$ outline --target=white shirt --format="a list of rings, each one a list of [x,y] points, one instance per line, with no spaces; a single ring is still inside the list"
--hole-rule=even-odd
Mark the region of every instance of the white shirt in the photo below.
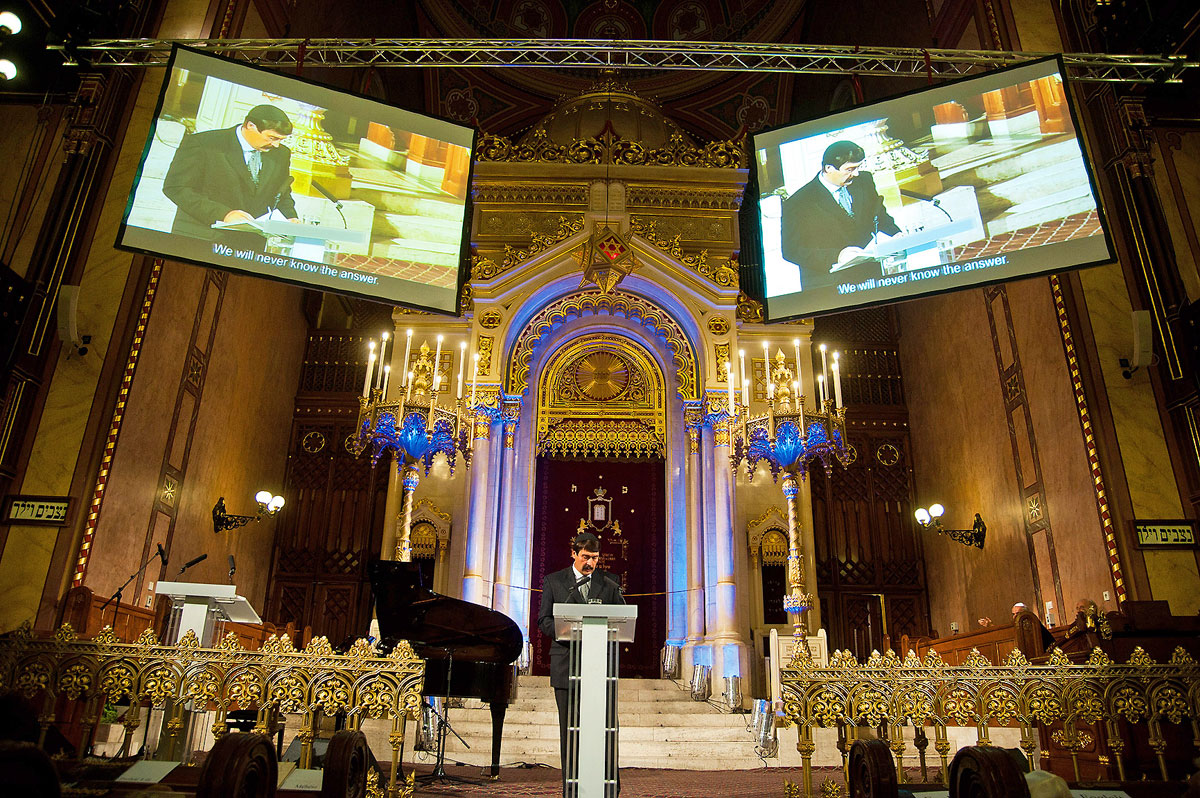
[[[572,564],[572,570],[575,576],[576,585],[582,579],[584,578],[584,574],[583,574]]]
[[[841,187],[835,185],[830,182],[823,170],[818,176],[821,185],[828,190],[836,201],[837,199],[837,193]],[[239,136],[240,134],[240,128],[239,130]]]
[[[251,154],[256,151],[254,147],[249,144],[244,137],[242,131],[242,126],[239,125],[235,130],[237,138],[243,151],[244,161],[248,167],[249,165]]]

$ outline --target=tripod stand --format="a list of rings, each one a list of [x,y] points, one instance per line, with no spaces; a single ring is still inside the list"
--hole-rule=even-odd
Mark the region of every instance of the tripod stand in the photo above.
[[[434,768],[430,773],[420,775],[416,778],[416,782],[425,785],[434,783],[479,784],[477,781],[456,776],[447,773],[444,768],[445,760],[445,748],[447,733],[453,734],[465,747],[470,748],[464,739],[454,731],[446,717],[448,711],[444,706],[441,712],[431,702],[425,704],[437,719],[437,742],[435,764]],[[447,649],[443,649],[447,654],[447,688],[451,683],[453,660],[453,653]]]
[[[114,614],[110,624],[115,634],[117,631],[116,623],[120,608],[120,604],[123,592],[126,587],[145,571],[149,564],[156,559],[161,559],[164,566],[166,565],[165,555],[162,554],[163,548],[159,545],[157,553],[151,555],[149,559],[138,569],[130,575],[128,579],[121,586],[117,588],[113,595],[108,598],[100,608],[100,615],[102,621],[105,608],[111,603],[115,601]]]

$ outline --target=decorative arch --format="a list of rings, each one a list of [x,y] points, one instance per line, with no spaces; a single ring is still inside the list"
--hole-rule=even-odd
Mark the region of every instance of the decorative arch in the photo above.
[[[624,318],[643,326],[667,345],[675,370],[679,395],[685,400],[699,399],[699,373],[696,353],[684,330],[671,314],[658,305],[640,296],[620,291],[605,294],[596,289],[578,291],[546,306],[529,320],[514,343],[505,384],[507,393],[513,395],[524,394],[528,387],[530,366],[534,354],[539,345],[555,328],[568,321],[588,315],[606,315]]]
[[[772,505],[747,525],[748,541],[752,565],[756,566],[762,551],[764,564],[777,564],[773,558],[781,538],[783,542],[785,559],[786,558],[788,525],[786,516],[778,506]],[[766,554],[769,548],[772,554]],[[768,562],[768,555],[773,559]]]
[[[553,354],[540,375],[537,396],[537,446],[540,453],[598,456],[666,456],[666,391],[664,378],[658,364],[647,350],[626,336],[612,333],[596,333],[570,341]]]
[[[417,556],[433,558],[436,552],[444,553],[448,545],[452,515],[443,511],[429,499],[420,499],[413,504],[411,520],[412,536],[411,542],[415,552],[419,552]]]

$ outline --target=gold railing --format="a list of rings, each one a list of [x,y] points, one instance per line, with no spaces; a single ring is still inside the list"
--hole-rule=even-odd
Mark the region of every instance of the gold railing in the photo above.
[[[425,664],[403,640],[385,657],[379,657],[366,640],[359,639],[345,654],[335,654],[325,637],[314,638],[302,652],[294,649],[289,637],[270,636],[258,651],[245,650],[232,632],[213,648],[202,648],[191,630],[177,645],[162,645],[148,629],[133,643],[120,642],[108,627],[89,640],[80,639],[66,623],[50,638],[33,637],[27,624],[0,641],[0,690],[16,690],[38,706],[43,741],[63,698],[81,703],[85,738],[79,753],[91,747],[105,706],[128,699],[130,705],[120,722],[126,729],[120,755],[128,755],[135,730],[142,724],[141,709],[164,711],[164,743],[172,753],[182,742],[185,710],[214,711],[211,732],[217,739],[226,733],[226,714],[232,709],[257,710],[255,732],[266,734],[280,714],[303,716],[297,736],[302,746],[300,767],[309,767],[321,715],[345,715],[347,727],[357,730],[364,719],[391,720],[392,765],[388,795],[412,794],[395,783],[407,718],[418,719]]]
[[[1070,752],[1078,781],[1078,754],[1088,737],[1077,725],[1102,723],[1107,743],[1121,781],[1126,779],[1121,755],[1127,745],[1119,723],[1146,724],[1150,748],[1154,752],[1163,780],[1167,780],[1166,745],[1161,722],[1179,724],[1190,718],[1194,746],[1200,749],[1200,665],[1180,646],[1166,663],[1156,663],[1141,647],[1135,649],[1126,664],[1115,663],[1101,649],[1094,649],[1085,664],[1072,664],[1061,651],[1055,650],[1046,664],[1033,665],[1016,649],[1000,664],[994,664],[974,650],[961,666],[947,666],[933,650],[922,659],[911,651],[903,661],[893,652],[875,653],[860,665],[849,651],[836,652],[828,667],[819,667],[801,646],[780,674],[784,721],[797,727],[804,795],[812,795],[811,759],[815,749],[812,728],[846,726],[852,738],[857,728],[886,726],[899,780],[903,783],[906,743],[901,726],[932,727],[944,781],[951,747],[946,730],[950,726],[975,727],[979,744],[990,744],[989,727],[1019,727],[1020,746],[1031,762],[1038,743],[1036,727],[1062,722],[1055,739]],[[843,765],[851,740],[842,749]]]

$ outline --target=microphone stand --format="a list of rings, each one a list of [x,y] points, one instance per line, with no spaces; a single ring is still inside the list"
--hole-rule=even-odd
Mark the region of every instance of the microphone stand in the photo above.
[[[430,773],[421,775],[416,778],[416,782],[425,785],[436,783],[452,783],[474,785],[480,782],[446,773],[444,768],[445,760],[445,748],[447,732],[452,733],[465,747],[470,748],[469,744],[454,730],[444,714],[448,714],[448,706],[446,713],[439,712],[430,704],[426,704],[438,719],[437,734],[438,738],[434,769]],[[441,648],[447,655],[447,692],[450,691],[453,663],[453,652],[447,648]]]
[[[103,620],[103,614],[106,607],[115,600],[116,604],[114,608],[114,613],[111,625],[115,635],[116,631],[116,622],[119,612],[120,604],[124,589],[132,582],[141,575],[152,561],[159,558],[157,551],[138,569],[130,575],[128,579],[121,586],[117,588],[113,595],[108,598],[100,608],[101,620]]]

